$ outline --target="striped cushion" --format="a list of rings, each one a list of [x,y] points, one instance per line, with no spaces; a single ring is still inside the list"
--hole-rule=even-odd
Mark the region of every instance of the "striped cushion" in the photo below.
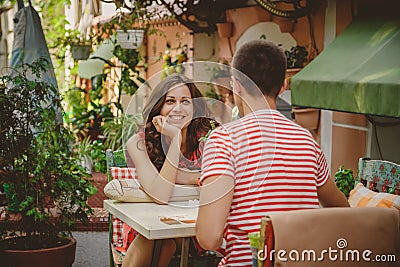
[[[396,207],[400,212],[400,196],[386,193],[378,193],[370,190],[365,187],[362,183],[358,183],[354,189],[350,192],[349,201],[351,207]]]

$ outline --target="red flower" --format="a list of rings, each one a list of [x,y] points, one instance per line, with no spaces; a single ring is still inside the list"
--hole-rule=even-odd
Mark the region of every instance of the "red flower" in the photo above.
[[[384,169],[384,165],[382,163],[380,166],[380,171],[383,171]]]
[[[392,174],[394,175],[396,172],[396,168],[394,166],[391,171]]]

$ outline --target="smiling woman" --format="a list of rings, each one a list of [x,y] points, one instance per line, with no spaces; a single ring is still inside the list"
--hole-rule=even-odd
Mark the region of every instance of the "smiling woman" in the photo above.
[[[180,74],[172,74],[166,78],[154,88],[144,109],[143,114],[144,124],[141,131],[127,141],[127,150],[133,162],[139,182],[146,193],[156,202],[160,204],[167,204],[171,197],[175,184],[197,185],[202,154],[203,142],[198,140],[212,128],[213,122],[205,100],[200,92],[191,80]],[[151,261],[154,242],[138,235],[130,246],[124,259],[123,266],[149,266]],[[168,264],[180,242],[172,239],[163,240],[159,262]]]
[[[144,127],[146,148],[152,163],[160,172],[164,162],[173,137],[180,133],[181,138],[180,151],[185,159],[189,160],[187,168],[192,169],[198,169],[200,154],[195,151],[199,149],[199,143],[198,139],[211,129],[210,118],[210,113],[201,93],[192,81],[180,74],[172,74],[165,79],[153,90],[145,107],[144,106],[143,116],[145,123]],[[156,128],[155,121],[159,125]]]
[[[191,94],[189,88],[185,85],[178,85],[167,92],[164,104],[160,111],[160,115],[153,118],[153,122],[157,122],[158,119],[161,119],[161,126],[164,126],[165,123],[170,124],[182,130],[182,135],[184,136],[186,132],[188,124],[191,121],[193,113],[193,106]]]

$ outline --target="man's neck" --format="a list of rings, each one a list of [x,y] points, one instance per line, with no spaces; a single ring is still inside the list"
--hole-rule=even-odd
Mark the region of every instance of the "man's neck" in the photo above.
[[[250,113],[260,110],[271,109],[276,110],[276,101],[275,99],[268,96],[264,96],[264,98],[251,98],[244,106],[244,116]]]

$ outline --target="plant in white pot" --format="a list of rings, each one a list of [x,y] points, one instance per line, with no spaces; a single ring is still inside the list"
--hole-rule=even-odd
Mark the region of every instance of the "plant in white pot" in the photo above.
[[[47,266],[70,267],[74,261],[76,241],[71,236],[71,231],[76,221],[86,222],[92,211],[87,201],[90,196],[96,193],[96,188],[88,178],[90,176],[78,162],[78,158],[72,148],[74,136],[63,124],[58,115],[62,109],[61,102],[57,88],[46,82],[40,81],[40,75],[47,68],[45,59],[41,59],[31,64],[25,64],[12,75],[0,76],[0,191],[6,191],[6,206],[0,208],[1,227],[0,254],[0,261],[2,266]],[[31,81],[27,77],[27,73],[33,73],[37,79]],[[26,254],[30,255],[27,259],[23,258]],[[65,249],[66,255],[59,250]],[[56,257],[48,260],[48,256]]]
[[[144,39],[145,31],[146,30],[139,28],[140,29],[135,29],[131,28],[133,29],[117,29],[116,32],[117,40],[119,45],[124,49],[135,49],[139,48],[142,44]]]
[[[148,15],[147,11],[146,6],[141,6],[140,1],[135,1],[134,6],[129,13],[120,12],[116,18],[114,19],[117,27],[116,30],[116,35],[117,43],[124,49],[135,49],[139,48],[142,44],[144,39],[145,34],[150,24],[149,25]]]

